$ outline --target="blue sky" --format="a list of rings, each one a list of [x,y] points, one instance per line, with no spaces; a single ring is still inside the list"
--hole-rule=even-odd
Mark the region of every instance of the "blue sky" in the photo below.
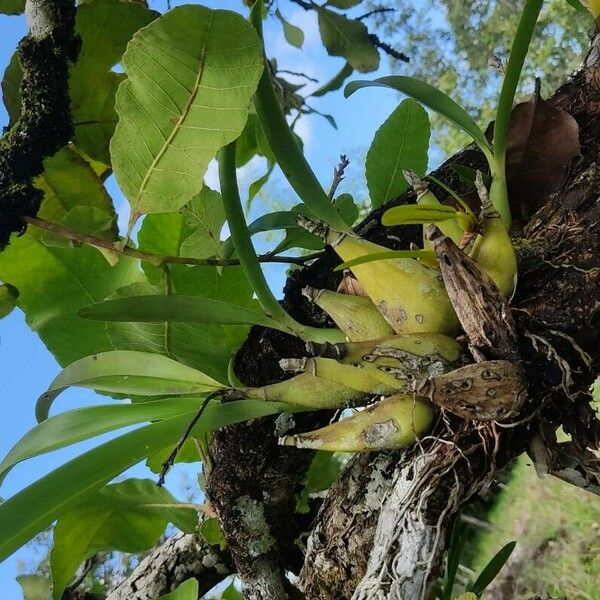
[[[306,153],[324,187],[329,185],[332,171],[342,153],[347,154],[351,161],[348,178],[349,192],[364,189],[362,164],[366,150],[376,130],[398,103],[398,95],[391,91],[373,90],[345,99],[340,91],[310,101],[317,110],[335,115],[339,130],[335,130],[319,115],[303,117],[297,130],[304,140]],[[29,329],[20,310],[16,310],[0,322],[0,377],[2,393],[0,400],[0,455],[4,455],[23,434],[35,424],[33,409],[35,400],[59,371],[59,366],[34,332]],[[320,42],[316,20],[313,15],[290,3],[282,3],[280,9],[286,19],[301,28],[305,34],[304,50],[297,50],[285,42],[281,25],[271,20],[265,28],[268,56],[276,55],[281,69],[303,72],[324,82],[340,70],[344,62],[341,58],[328,57]],[[33,481],[82,451],[99,443],[103,438],[98,439],[31,460],[15,469],[7,478],[0,491],[2,497],[9,497]],[[25,34],[25,18],[0,15],[0,72],[4,71],[20,38]],[[27,546],[0,565],[0,596],[11,600],[22,597],[20,588],[13,578],[19,574],[18,561],[30,562],[35,557]],[[276,173],[266,193],[268,200],[258,198],[251,210],[251,219],[268,210],[268,204],[273,201],[289,207],[299,200],[284,184],[281,174]],[[60,411],[84,405],[109,401],[90,392],[73,389],[63,395],[56,404]],[[194,471],[183,468],[169,477],[168,486],[179,498],[185,494],[185,485]],[[285,276],[285,267],[271,265],[265,269],[273,291],[280,295]],[[240,173],[241,186],[247,185],[264,172],[264,161],[257,159]],[[123,222],[127,217],[126,204],[113,181],[108,185]],[[245,13],[246,9],[241,2],[224,1],[204,3],[212,8],[227,8]],[[382,55],[380,72],[368,74],[369,78],[389,73],[388,58]],[[213,187],[217,187],[215,170],[212,166],[207,174],[207,182]],[[132,471],[137,476],[150,476],[144,468],[138,467]],[[0,106],[0,124],[8,122],[4,109]],[[152,2],[153,9],[165,10],[166,3]],[[259,249],[263,250],[267,241],[259,240]],[[356,201],[365,200],[356,194]]]

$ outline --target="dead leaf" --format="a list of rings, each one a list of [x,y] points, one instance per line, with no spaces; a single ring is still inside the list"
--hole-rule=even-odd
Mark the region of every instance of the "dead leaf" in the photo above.
[[[551,105],[541,98],[537,89],[529,101],[518,104],[513,108],[508,131],[506,166],[509,199],[513,216],[526,221],[542,206],[546,203],[550,195],[557,191],[565,181],[571,161],[580,154],[579,128],[575,119],[568,113]],[[493,135],[493,122],[485,133],[489,140]]]
[[[364,296],[368,296],[364,289],[357,279],[352,276],[350,269],[344,269],[342,279],[337,289],[337,293],[342,293],[350,295]]]

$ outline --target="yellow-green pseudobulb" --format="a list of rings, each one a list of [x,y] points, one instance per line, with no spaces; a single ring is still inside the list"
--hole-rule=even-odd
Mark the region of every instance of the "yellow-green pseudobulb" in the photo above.
[[[411,258],[380,260],[357,265],[351,269],[379,311],[396,333],[431,332],[454,334],[459,330],[459,323],[446,292],[440,273]],[[386,248],[352,235],[329,231],[327,241],[344,261],[386,251]]]
[[[254,388],[246,388],[240,391],[247,398],[251,398],[268,402],[282,402],[314,409],[323,409],[344,407],[357,403],[365,398],[365,394],[350,387],[317,377],[309,373],[302,373],[291,379],[262,387]]]
[[[6,316],[15,308],[19,296],[19,292],[17,288],[10,284],[0,285],[0,319]]]
[[[393,330],[368,297],[339,293],[328,290],[318,290],[314,288],[306,287],[301,291],[305,296],[314,302],[327,313],[344,333],[350,341],[362,341],[375,339],[393,334]]]
[[[506,297],[511,297],[516,286],[517,268],[517,260],[515,251],[509,235],[498,212],[492,209],[486,209],[481,220],[481,233],[474,242],[470,255],[495,283],[501,293]]]
[[[435,409],[429,401],[404,394],[399,394],[387,398],[343,420],[314,431],[282,437],[279,441],[282,445],[295,446],[299,448],[346,452],[358,452],[402,448],[412,444],[426,433],[431,426],[435,415]]]

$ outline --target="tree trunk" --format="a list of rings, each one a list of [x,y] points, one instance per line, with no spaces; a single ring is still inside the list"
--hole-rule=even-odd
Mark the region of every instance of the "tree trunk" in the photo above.
[[[520,280],[511,308],[530,395],[513,427],[449,418],[440,421],[433,433],[419,445],[402,452],[375,453],[354,457],[329,493],[312,525],[299,581],[307,599],[426,599],[440,573],[449,532],[457,513],[469,500],[493,483],[496,471],[528,449],[540,471],[554,473],[584,488],[598,490],[598,477],[591,450],[598,447],[600,428],[590,405],[589,388],[599,370],[600,278],[600,166],[598,149],[600,140],[600,38],[595,36],[583,69],[549,101],[574,116],[580,127],[581,155],[558,192],[549,197],[517,233]],[[285,572],[299,573],[300,557],[294,541],[308,524],[292,511],[311,453],[276,446],[273,418],[227,429],[216,435],[211,448],[217,463],[208,480],[208,494],[221,520],[236,567],[246,585],[248,598],[284,598],[293,593]],[[276,332],[254,329],[237,358],[237,370],[243,382],[257,385],[284,378],[277,365],[278,358],[303,355],[299,343]],[[304,285],[333,288],[337,281],[331,269],[338,261],[329,251],[322,260],[292,275],[286,285],[284,306],[300,321],[313,325],[326,325],[326,318],[307,305],[299,292]],[[380,208],[358,228],[362,236],[390,247],[405,247],[419,235],[412,228],[384,229],[379,224]],[[435,174],[459,191],[462,185],[449,164],[456,163],[483,169],[485,161],[477,150],[469,147],[448,161]],[[572,436],[572,444],[557,446],[553,434],[560,425]],[[301,417],[303,430],[317,425],[330,415],[314,414]],[[248,523],[246,509],[251,505],[257,520]],[[410,193],[390,204],[412,201]]]

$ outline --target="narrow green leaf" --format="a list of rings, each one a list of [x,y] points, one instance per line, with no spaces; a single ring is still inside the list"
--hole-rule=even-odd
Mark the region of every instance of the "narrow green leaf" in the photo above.
[[[52,592],[51,581],[45,576],[33,574],[29,574],[25,575],[20,575],[15,578],[20,585],[23,592],[23,600],[52,600]]]
[[[129,404],[91,406],[64,412],[43,421],[28,431],[12,448],[0,464],[0,483],[9,470],[18,463],[33,457],[121,428],[144,422],[155,421],[171,418],[198,408],[200,403],[199,397],[193,398],[172,398]],[[210,420],[213,405],[207,408],[206,420]]]
[[[0,0],[0,14],[17,15],[23,13],[25,8],[25,0]]]
[[[479,596],[482,594],[485,589],[494,579],[508,560],[516,545],[516,541],[512,541],[507,544],[497,552],[495,556],[488,563],[474,583],[468,587],[467,591],[469,591]]]
[[[403,258],[416,258],[430,261],[431,260],[436,260],[435,252],[423,250],[405,250],[391,251],[379,252],[355,258],[339,265],[333,270],[338,271],[346,269],[350,269],[354,266],[380,260],[391,260]]]
[[[7,557],[49,525],[67,510],[81,502],[90,494],[130,467],[147,457],[175,444],[183,431],[197,411],[197,406],[193,411],[168,419],[156,422],[120,436],[84,453],[35,482],[0,505],[0,562]],[[207,408],[203,416],[193,429],[190,435],[198,436],[227,425],[282,412],[294,412],[303,409],[285,404],[247,400],[222,404],[215,403]],[[30,510],[35,505],[35,511]]]
[[[320,97],[332,91],[338,90],[342,86],[344,82],[353,72],[352,66],[347,61],[340,71],[329,81],[320,87],[309,96]]]
[[[403,225],[417,225],[422,224],[435,223],[458,218],[464,214],[459,212],[451,206],[441,205],[436,206],[432,205],[414,205],[410,204],[393,207],[385,211],[381,219],[382,224],[386,226]]]
[[[414,78],[406,76],[387,76],[371,81],[360,80],[351,82],[346,85],[344,92],[346,98],[359,89],[367,87],[387,87],[401,92],[413,98],[452,122],[470,136],[475,141],[490,160],[492,160],[492,153],[490,145],[481,129],[465,110],[444,93],[429,84]]]
[[[362,72],[368,72],[376,70],[379,65],[379,53],[369,38],[368,31],[364,24],[359,21],[347,18],[339,14],[322,7],[317,7],[320,34],[323,43],[329,55],[345,57],[353,69]]]
[[[65,588],[72,579],[81,563],[86,559],[100,552],[117,550],[128,553],[140,553],[153,547],[164,532],[169,521],[182,531],[192,533],[198,523],[198,512],[193,506],[180,504],[166,489],[157,487],[155,482],[148,479],[128,479],[122,482],[106,486],[77,506],[61,515],[53,531],[53,546],[50,556],[54,600],[60,600]]]
[[[160,596],[157,600],[197,600],[198,596],[198,581],[194,578],[190,578],[178,586],[176,590],[170,593]]]
[[[298,48],[302,48],[304,41],[304,34],[302,30],[298,27],[293,25],[284,19],[279,10],[280,9],[276,9],[275,14],[282,24],[284,32],[284,35],[288,43]]]
[[[454,524],[447,553],[446,570],[443,589],[440,595],[441,600],[452,600],[452,593],[456,576],[460,561],[460,557],[466,538],[466,528],[459,514],[456,518]]]
[[[71,386],[85,387],[101,391],[123,394],[154,396],[185,394],[201,394],[223,389],[223,385],[201,372],[162,355],[145,352],[118,350],[109,352],[95,354],[78,360],[68,366],[52,381],[47,392],[41,395],[36,404],[36,416],[39,422],[46,419],[52,402],[62,391]]]
[[[430,131],[429,118],[421,104],[411,99],[405,99],[391,114],[377,131],[366,157],[366,177],[372,206],[376,208],[407,190],[408,184],[403,174],[403,170],[411,170],[422,176],[427,168]]]
[[[237,13],[198,6],[186,5],[171,10],[135,35],[123,57],[123,64],[128,77],[120,86],[116,98],[116,108],[119,119],[110,147],[116,179],[132,207],[132,223],[140,213],[177,211],[202,189],[202,176],[219,149],[239,136],[247,120],[249,104],[263,69],[262,47],[253,27]]]
[[[578,0],[566,0],[567,3],[577,10],[581,12],[587,12],[587,10],[585,6]]]
[[[260,312],[236,305],[208,298],[181,295],[161,296],[149,296],[135,296],[108,300],[84,307],[79,312],[80,317],[88,319],[110,321],[170,322],[174,321],[185,322],[226,324],[233,325],[238,324],[260,325],[284,331],[279,323]]]
[[[254,181],[250,185],[248,190],[248,194],[247,207],[249,207],[252,201],[262,188],[267,182],[273,170],[275,165],[275,161],[269,161],[267,170],[265,174]]]

